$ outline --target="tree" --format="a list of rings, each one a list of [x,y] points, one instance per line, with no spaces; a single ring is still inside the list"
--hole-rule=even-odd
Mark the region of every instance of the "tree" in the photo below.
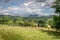
[[[51,18],[47,20],[46,24],[50,25],[52,29],[53,27],[53,18]]]
[[[53,18],[51,18],[47,20],[45,24],[45,27],[48,28],[49,31],[51,28],[54,28],[53,23]]]
[[[38,25],[38,27],[44,27],[45,23],[45,21],[43,20],[39,20]]]
[[[34,27],[38,27],[38,24],[36,23],[32,20],[30,23],[29,21],[30,25],[30,26]]]
[[[0,18],[0,24],[2,24],[2,18]]]
[[[54,4],[53,7],[55,9],[55,13],[58,14],[53,16],[53,22],[54,20],[53,24],[54,22],[54,26],[56,29],[60,29],[60,0],[56,0],[56,1],[52,3]]]
[[[60,17],[58,16],[54,16],[53,19],[53,25],[56,29],[60,29]]]
[[[8,16],[2,16],[0,19],[0,24],[8,24],[8,22],[12,19]]]
[[[30,23],[29,22],[25,22],[24,25],[25,26],[30,26]]]
[[[16,21],[16,25],[20,26],[24,26],[24,21]]]
[[[11,19],[8,23],[8,25],[13,25],[13,21]]]

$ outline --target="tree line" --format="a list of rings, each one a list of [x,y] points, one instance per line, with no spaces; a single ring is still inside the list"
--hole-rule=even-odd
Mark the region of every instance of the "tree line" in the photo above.
[[[32,18],[34,19],[30,18],[26,18],[20,17],[13,16],[15,17],[4,15],[2,16],[0,16],[0,24],[10,25],[21,26],[28,26],[35,27],[39,27],[44,26],[45,21],[41,19],[38,19],[38,20],[35,18],[36,19]]]
[[[41,18],[41,17],[38,17],[38,18],[26,18],[26,17],[19,17],[19,16],[9,16],[9,15],[3,15],[3,16],[0,16],[0,26],[2,23],[3,25],[21,26],[21,27],[47,27],[48,28],[48,25],[51,26],[51,28],[56,28],[56,29],[59,29],[60,27],[59,27],[60,24],[58,22],[60,22],[59,18],[55,16],[52,16],[51,18],[43,18],[43,17]],[[59,21],[57,22],[57,21]],[[57,20],[58,19],[58,20]],[[57,24],[56,24],[57,23]]]

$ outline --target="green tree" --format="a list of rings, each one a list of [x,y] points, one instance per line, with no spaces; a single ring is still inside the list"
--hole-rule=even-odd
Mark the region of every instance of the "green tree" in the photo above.
[[[44,27],[45,23],[45,21],[43,20],[39,20],[38,25],[40,27]]]
[[[51,26],[53,29],[53,18],[51,18],[47,20],[46,24]]]
[[[20,26],[24,26],[24,21],[16,21],[16,25]]]
[[[29,21],[30,25],[30,26],[35,27],[37,27],[39,25],[32,20],[30,23]]]
[[[11,19],[8,23],[8,25],[13,25],[13,21]]]
[[[24,26],[30,26],[30,22],[26,22],[25,21]]]
[[[53,4],[54,4],[53,7],[55,9],[55,13],[58,14],[53,16],[53,22],[54,20],[53,24],[54,22],[54,26],[56,29],[60,29],[60,0],[56,0]]]
[[[2,18],[0,18],[0,24],[2,24]]]
[[[12,19],[8,16],[2,16],[0,19],[0,23],[3,24],[8,24],[8,22]]]

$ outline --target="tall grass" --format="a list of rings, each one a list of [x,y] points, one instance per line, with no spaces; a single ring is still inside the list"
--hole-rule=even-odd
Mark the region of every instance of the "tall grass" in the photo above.
[[[16,27],[10,26],[12,27],[8,26],[5,25],[5,28],[4,26],[2,27],[1,25],[0,30],[0,40],[57,40],[54,35],[50,35],[46,32],[41,31],[36,29],[36,28],[23,27]],[[60,40],[60,39],[59,38],[59,40]]]

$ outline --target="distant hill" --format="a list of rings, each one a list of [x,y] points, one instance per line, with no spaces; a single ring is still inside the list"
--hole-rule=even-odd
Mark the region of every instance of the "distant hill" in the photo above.
[[[36,14],[30,14],[26,17],[23,18],[40,18],[38,17],[43,18],[50,18],[54,16],[52,15],[44,16],[40,16]],[[8,15],[0,15],[0,17],[4,16],[8,16],[13,18],[16,17],[21,17],[23,16],[18,16],[14,15],[16,16]]]

